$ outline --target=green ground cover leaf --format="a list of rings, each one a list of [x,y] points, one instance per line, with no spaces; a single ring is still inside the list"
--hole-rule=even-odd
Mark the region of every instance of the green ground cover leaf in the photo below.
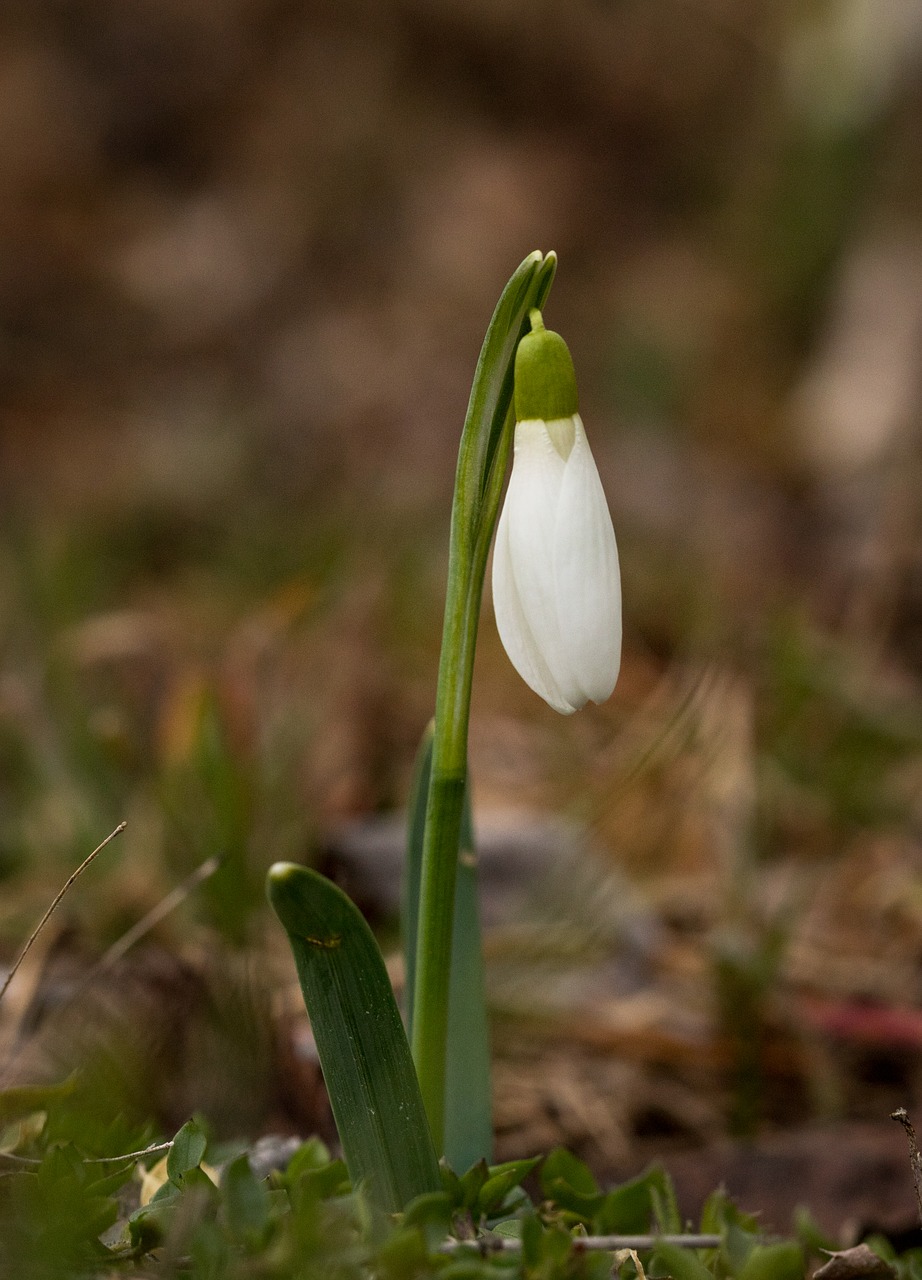
[[[255,1246],[264,1237],[269,1223],[270,1207],[270,1193],[264,1181],[255,1177],[246,1154],[242,1154],[228,1165],[222,1176],[221,1187],[224,1194],[224,1212],[231,1237]]]
[[[30,1085],[0,1089],[0,1125],[6,1124],[37,1111],[47,1110],[74,1093],[77,1086],[77,1077],[75,1073],[61,1083],[50,1085]]]
[[[737,1276],[736,1280],[803,1280],[805,1265],[803,1251],[798,1243],[790,1241],[767,1245],[755,1245]]]
[[[207,1146],[207,1136],[196,1120],[190,1119],[181,1128],[175,1136],[167,1158],[167,1175],[170,1181],[176,1185],[181,1185],[184,1176],[200,1165]]]
[[[572,1216],[576,1221],[589,1224],[605,1199],[588,1167],[564,1148],[555,1148],[546,1158],[541,1168],[540,1179],[543,1195]]]
[[[500,1211],[509,1193],[520,1187],[525,1178],[532,1172],[540,1161],[541,1157],[535,1157],[529,1159],[509,1162],[490,1168],[488,1177],[481,1188],[477,1198],[476,1209],[478,1214],[488,1217]]]
[[[648,1271],[649,1275],[655,1277],[668,1277],[672,1280],[713,1280],[711,1271],[700,1259],[694,1251],[667,1244],[660,1244],[654,1251]]]

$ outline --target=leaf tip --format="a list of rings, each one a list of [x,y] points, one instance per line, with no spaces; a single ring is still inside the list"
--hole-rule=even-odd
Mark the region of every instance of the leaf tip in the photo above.
[[[280,861],[272,864],[267,872],[267,888],[270,889],[275,885],[281,884],[296,876],[302,869],[298,864]]]
[[[309,880],[307,869],[294,863],[280,861],[271,865],[266,875],[266,894],[270,904],[286,928],[290,930],[293,926],[292,914],[297,914],[296,905],[303,900],[304,882]]]

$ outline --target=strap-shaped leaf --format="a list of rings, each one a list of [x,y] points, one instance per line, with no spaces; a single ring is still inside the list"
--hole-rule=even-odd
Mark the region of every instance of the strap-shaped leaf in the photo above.
[[[481,1160],[491,1161],[492,1145],[491,1054],[477,883],[476,849],[469,794],[466,789],[461,825],[460,847],[455,896],[446,1057],[446,1080],[444,1150],[448,1164],[462,1172]],[[408,1021],[412,1027],[420,883],[426,807],[431,771],[433,733],[431,724],[425,732],[418,753],[408,816],[408,834],[402,910]]]
[[[347,896],[331,882],[310,869],[290,863],[277,863],[268,871],[267,897],[288,934],[345,1158],[353,1184],[363,1184],[374,1203],[388,1212],[398,1211],[419,1194],[441,1190],[439,1169],[407,1040],[379,948],[365,920]]]

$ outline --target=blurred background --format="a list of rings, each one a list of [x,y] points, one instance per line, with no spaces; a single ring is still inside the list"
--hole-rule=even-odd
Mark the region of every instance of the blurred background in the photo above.
[[[830,1226],[913,1220],[902,1136],[887,1114],[922,1095],[922,489],[922,9],[915,0],[468,0],[196,0],[5,0],[0,28],[0,944],[8,964],[67,874],[123,818],[129,827],[77,884],[0,1008],[9,1082],[52,1078],[91,1062],[68,1121],[90,1147],[118,1117],[128,1139],[202,1111],[222,1134],[330,1130],[310,1040],[281,939],[263,907],[263,871],[276,858],[312,861],[341,878],[394,946],[401,822],[416,745],[433,706],[455,456],[478,346],[503,283],[528,251],[556,249],[561,265],[545,316],[568,339],[581,381],[582,411],[612,508],[624,573],[626,657],[613,700],[565,720],[521,684],[503,654],[485,601],[470,741],[496,1026],[498,1151],[506,1159],[566,1142],[605,1176],[628,1175],[657,1154],[675,1171],[687,1213],[720,1180],[782,1225],[798,1198]],[[211,854],[223,867],[125,953],[107,951]]]

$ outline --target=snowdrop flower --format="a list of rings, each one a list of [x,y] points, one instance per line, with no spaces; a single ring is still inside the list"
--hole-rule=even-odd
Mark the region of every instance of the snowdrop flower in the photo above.
[[[607,503],[579,414],[573,363],[562,337],[545,329],[539,311],[531,312],[532,331],[519,343],[515,364],[516,423],[512,474],[497,531],[493,565],[493,602],[498,630],[509,658],[526,683],[557,711],[568,715],[591,700],[600,704],[611,695],[619,672],[622,630],[620,577],[616,542]]]

